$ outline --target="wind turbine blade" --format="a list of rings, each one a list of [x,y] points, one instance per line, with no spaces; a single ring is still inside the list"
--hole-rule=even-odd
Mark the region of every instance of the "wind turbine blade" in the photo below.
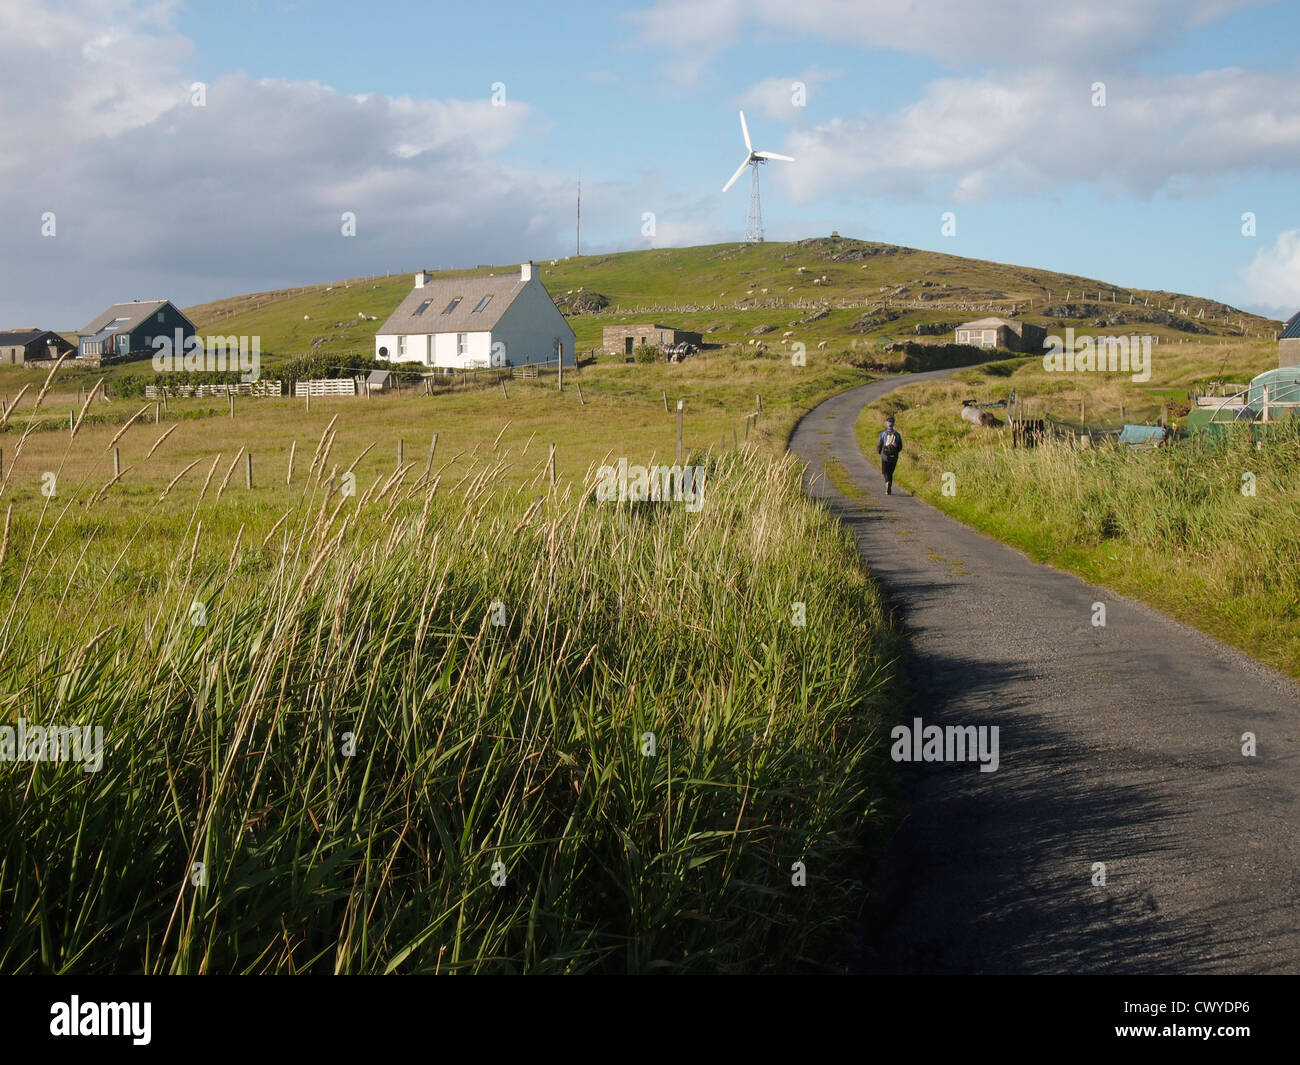
[[[752,153],[753,151],[752,144],[743,111],[740,111],[740,121],[743,135],[747,150]]]
[[[742,175],[749,165],[748,157],[740,166],[723,188],[721,192],[726,192]]]
[[[789,156],[776,153],[766,152],[758,152],[754,154],[761,158],[775,160],[794,162],[794,158]]]

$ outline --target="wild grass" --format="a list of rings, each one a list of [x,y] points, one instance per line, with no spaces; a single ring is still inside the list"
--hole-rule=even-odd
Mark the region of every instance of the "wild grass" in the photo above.
[[[593,475],[508,493],[495,490],[505,462],[488,452],[458,474],[423,479],[415,465],[359,480],[356,496],[346,496],[330,429],[269,534],[206,540],[230,518],[216,499],[221,462],[202,463],[203,489],[178,516],[167,570],[139,612],[118,613],[116,568],[130,566],[130,543],[111,553],[64,541],[71,563],[50,557],[68,509],[48,504],[11,545],[0,644],[0,721],[103,726],[107,748],[98,773],[74,763],[0,762],[0,971],[46,973],[752,971],[835,967],[868,871],[861,846],[888,826],[884,748],[893,650],[881,604],[845,531],[801,493],[797,466],[747,448],[709,459],[703,510],[693,515],[680,503],[595,503]],[[53,603],[77,640],[51,644],[33,615]],[[805,603],[806,626],[794,624],[793,603]],[[808,886],[791,883],[802,861]]]
[[[1029,552],[1034,557],[1071,570],[1095,582],[1143,600],[1238,647],[1294,677],[1300,677],[1300,509],[1300,424],[1279,423],[1259,441],[1247,431],[1216,440],[1197,435],[1153,451],[1135,451],[1108,443],[1082,448],[1063,440],[1030,449],[1012,448],[1007,430],[971,427],[957,417],[961,396],[973,394],[969,384],[940,383],[911,388],[866,411],[858,426],[860,439],[874,434],[885,410],[903,410],[899,423],[908,445],[896,476],[903,486],[972,525]],[[1039,395],[1051,410],[1068,410],[1078,402],[1076,394],[1029,392],[1021,381],[1021,396]],[[954,474],[955,496],[942,494],[942,473]],[[1111,402],[1139,403],[1128,389],[1114,391]],[[1189,363],[1179,373],[1195,377],[1198,367]],[[1102,401],[1092,393],[1081,393],[1090,405]]]

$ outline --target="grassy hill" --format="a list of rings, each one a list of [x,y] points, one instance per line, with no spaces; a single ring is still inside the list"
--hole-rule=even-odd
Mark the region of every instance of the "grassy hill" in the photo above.
[[[585,363],[559,391],[554,376],[350,398],[180,399],[156,406],[125,394],[95,398],[93,368],[0,368],[0,397],[15,408],[0,429],[0,602],[0,718],[102,723],[108,748],[93,780],[77,765],[0,767],[0,905],[1,970],[26,972],[773,971],[836,966],[896,811],[885,739],[901,698],[896,633],[847,531],[806,495],[784,445],[796,420],[823,397],[869,379],[858,354],[924,326],[1016,308],[1044,323],[1059,309],[1077,324],[1177,307],[1177,318],[1139,328],[1197,342],[1163,346],[1150,382],[1047,380],[1017,364],[991,364],[959,387],[985,392],[1012,383],[1041,402],[1125,403],[1129,411],[1201,376],[1248,371],[1276,346],[1231,334],[1275,326],[1203,300],[1116,289],[1114,302],[1079,296],[1106,284],[855,240],[632,252],[538,264],[550,292],[567,305],[599,292],[610,306],[572,318],[582,348],[594,347],[606,322],[648,318],[699,329],[724,347],[680,364]],[[410,289],[408,273],[234,298],[190,310],[203,334],[260,335],[266,370],[306,352],[370,354],[375,327]],[[709,503],[698,515],[672,503],[603,503],[593,492],[596,467],[620,460],[650,465],[676,454],[680,398],[684,455],[705,471]],[[748,344],[764,326],[808,343],[807,364],[794,366],[771,331],[766,354]],[[790,890],[793,863],[806,863],[810,891]],[[109,370],[109,382],[151,370],[140,362]],[[909,402],[908,423],[921,425],[923,398]],[[934,452],[947,431],[934,410]]]
[[[978,314],[1015,312],[1036,324],[1088,326],[1118,314],[1123,320],[1111,328],[1169,337],[1271,335],[1278,324],[1212,300],[1162,291],[1128,288],[1096,279],[846,238],[814,238],[790,243],[728,244],[574,257],[539,263],[540,277],[558,303],[582,294],[599,294],[610,302],[601,312],[570,314],[580,353],[598,348],[604,325],[647,318],[703,332],[710,343],[747,344],[756,329],[794,330],[805,345],[850,348],[917,336],[917,326],[954,325]],[[261,336],[269,368],[282,358],[314,351],[366,354],[372,352],[374,331],[410,290],[412,272],[235,297],[186,309],[201,331]],[[434,276],[461,276],[515,271],[516,264],[443,273]]]

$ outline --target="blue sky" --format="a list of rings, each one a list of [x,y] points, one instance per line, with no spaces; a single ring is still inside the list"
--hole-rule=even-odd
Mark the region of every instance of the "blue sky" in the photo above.
[[[572,252],[575,181],[582,180],[584,252],[739,240],[745,227],[748,179],[719,192],[744,155],[736,110],[744,106],[757,147],[797,156],[763,171],[764,222],[769,240],[839,233],[1212,297],[1281,317],[1300,308],[1300,75],[1297,4],[1218,0],[1105,0],[1045,6],[1038,0],[799,0],[650,0],[629,4],[446,4],[131,0],[0,1],[0,126],[10,142],[45,146],[42,166],[1,163],[0,210],[9,222],[0,323],[76,328],[112,300],[167,295],[183,305],[234,293],[394,270],[550,258]],[[943,212],[956,213],[956,236],[940,235]],[[77,79],[33,78],[52,69],[81,71]],[[342,212],[356,214],[356,237],[342,235]],[[1242,213],[1254,212],[1255,235],[1242,235]],[[42,235],[44,213],[53,211],[58,233]],[[192,83],[204,82],[203,107],[193,106]],[[655,214],[654,237],[641,234],[646,211]],[[504,84],[505,106],[492,105],[493,84]],[[1106,105],[1095,106],[1094,83],[1105,83]],[[806,105],[793,102],[796,81],[805,85]]]

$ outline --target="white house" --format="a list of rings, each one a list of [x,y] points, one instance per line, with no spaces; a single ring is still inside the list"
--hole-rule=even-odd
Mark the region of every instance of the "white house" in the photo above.
[[[466,369],[493,366],[516,366],[528,363],[555,364],[558,357],[566,365],[575,365],[575,335],[529,263],[522,264],[519,275],[477,276],[434,280],[427,271],[416,272],[413,290],[382,325],[375,336],[375,358],[395,362],[415,362],[431,367]]]

